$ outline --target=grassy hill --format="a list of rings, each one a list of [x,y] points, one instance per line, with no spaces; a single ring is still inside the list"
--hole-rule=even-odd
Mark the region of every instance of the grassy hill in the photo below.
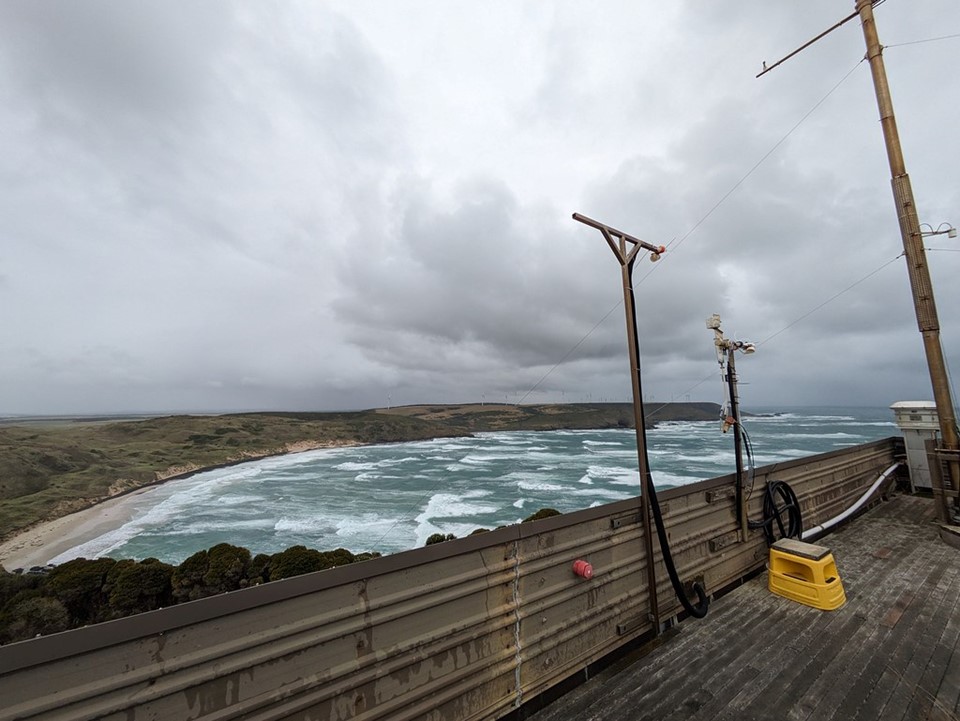
[[[629,403],[608,403],[580,404],[514,405],[498,404],[430,405],[405,406],[389,409],[379,409],[379,413],[415,418],[468,429],[474,431],[589,429],[600,428],[633,427],[633,406]],[[712,403],[667,403],[646,410],[646,426],[651,427],[658,422],[677,420],[715,420],[719,418],[719,405]]]
[[[59,517],[115,495],[200,470],[293,451],[339,444],[372,444],[464,435],[477,431],[540,430],[633,427],[631,404],[581,404],[524,406],[469,404],[411,406],[355,412],[321,413],[257,413],[204,416],[184,415],[133,420],[77,419],[10,421],[0,424],[0,539],[40,521]],[[667,404],[646,419],[648,423],[667,420],[711,420],[718,417],[718,405],[707,403]]]

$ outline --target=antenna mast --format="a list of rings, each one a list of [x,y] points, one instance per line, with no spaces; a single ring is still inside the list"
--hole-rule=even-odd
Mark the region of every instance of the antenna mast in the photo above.
[[[856,12],[774,64],[764,68],[759,77],[855,16],[860,16],[866,47],[866,57],[870,65],[892,179],[892,186],[918,325],[922,335],[934,398],[939,418],[941,449],[949,460],[948,472],[943,479],[946,488],[934,486],[934,495],[938,497],[938,514],[942,522],[949,523],[957,512],[958,495],[957,490],[960,479],[957,424],[940,337],[940,328],[921,230],[909,176],[906,170],[884,64],[872,8],[884,0],[855,0]]]

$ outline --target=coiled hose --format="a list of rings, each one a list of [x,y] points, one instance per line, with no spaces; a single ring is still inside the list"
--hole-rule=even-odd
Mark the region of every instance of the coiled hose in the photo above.
[[[775,522],[781,538],[794,538],[800,540],[803,532],[802,515],[798,499],[792,488],[783,481],[772,480],[767,483],[763,501],[763,521],[749,521],[748,527],[752,529],[763,528],[768,547],[775,542],[773,525]],[[783,520],[786,513],[786,522]]]
[[[698,598],[698,602],[695,606],[687,599],[685,591],[681,583],[672,558],[660,507],[651,474],[647,474],[646,483],[647,487],[646,492],[650,495],[651,506],[657,530],[658,537],[666,568],[676,595],[681,604],[690,616],[700,619],[707,615],[709,600],[702,585],[698,582],[694,582],[692,587]],[[653,563],[653,559],[649,559],[649,563]]]

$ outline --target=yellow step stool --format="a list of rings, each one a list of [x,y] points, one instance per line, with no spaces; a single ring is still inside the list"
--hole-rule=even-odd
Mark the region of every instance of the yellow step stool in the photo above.
[[[845,604],[846,597],[832,552],[828,548],[792,539],[780,539],[770,547],[768,568],[769,576],[768,587],[771,592],[797,602],[822,610],[836,610]]]

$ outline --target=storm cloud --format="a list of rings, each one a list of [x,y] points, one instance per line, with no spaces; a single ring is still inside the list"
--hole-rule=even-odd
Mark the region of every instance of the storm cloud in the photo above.
[[[732,8],[689,2],[514,3],[368,2],[291,3],[211,2],[174,8],[159,2],[15,2],[0,5],[0,175],[0,312],[5,336],[0,359],[0,414],[359,408],[422,402],[627,400],[630,394],[619,265],[598,232],[570,219],[578,211],[669,249],[658,264],[638,259],[635,274],[645,394],[659,400],[721,400],[708,315],[720,312],[727,334],[761,343],[757,354],[739,363],[745,405],[811,404],[875,405],[931,397],[890,187],[889,172],[859,24],[854,20],[759,80],[757,73],[854,9],[821,0],[794,6],[747,0]],[[960,10],[952,0],[881,3],[876,12],[906,157],[923,223],[960,223],[955,57]],[[947,360],[956,367],[960,338],[957,241],[940,235],[927,240]]]

